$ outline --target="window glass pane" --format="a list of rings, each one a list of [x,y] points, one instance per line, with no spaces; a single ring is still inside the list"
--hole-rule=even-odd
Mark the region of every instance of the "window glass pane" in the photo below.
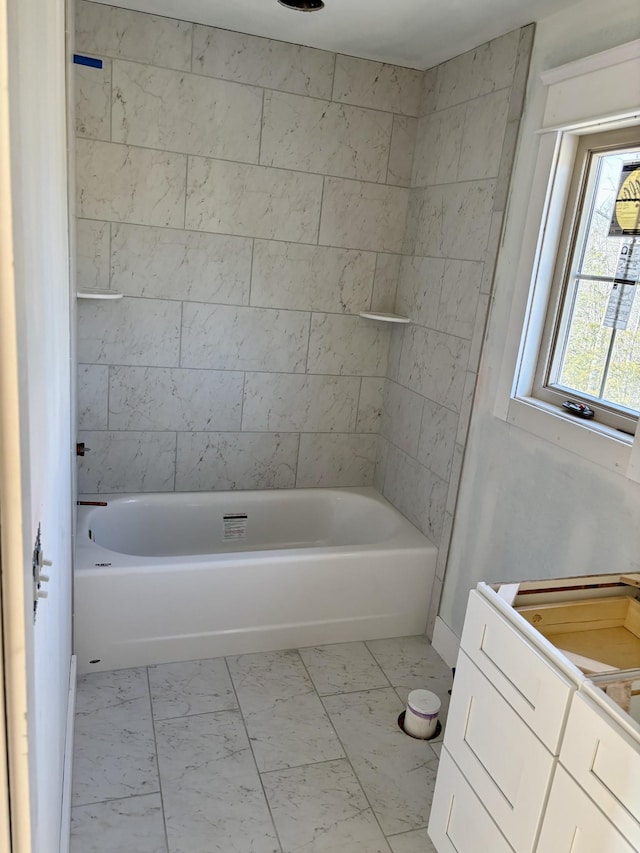
[[[603,395],[604,399],[638,412],[640,411],[640,298],[636,293],[626,330],[617,330],[610,363]]]
[[[640,159],[640,152],[625,152],[597,157],[592,167],[599,173],[592,204],[591,215],[587,230],[583,256],[578,262],[576,271],[593,275],[614,277],[616,270],[622,238],[608,237],[609,229],[613,213],[623,165],[636,159]]]
[[[576,288],[572,315],[558,380],[559,384],[598,398],[603,379],[606,360],[612,332],[611,328],[603,326],[602,322],[609,299],[610,285],[605,283],[580,280]]]
[[[624,236],[610,236],[610,229],[622,178],[640,162],[640,149],[636,148],[608,153],[594,153],[591,158],[588,185],[592,188],[585,198],[564,303],[559,335],[556,341],[549,382],[551,387],[560,386],[611,405],[636,412],[640,411],[640,295],[640,237],[626,231]],[[622,279],[638,283],[621,284]]]

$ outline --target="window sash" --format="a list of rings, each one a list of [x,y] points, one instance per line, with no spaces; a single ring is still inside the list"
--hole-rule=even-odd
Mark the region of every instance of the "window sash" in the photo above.
[[[533,397],[560,407],[568,398],[583,401],[594,409],[597,421],[629,434],[635,434],[638,415],[635,411],[562,384],[560,380],[569,334],[575,298],[581,280],[613,284],[613,276],[600,276],[581,272],[585,262],[589,226],[594,212],[597,185],[604,155],[640,147],[640,132],[635,127],[584,136],[579,140],[558,249],[553,280],[532,391]],[[610,343],[609,355],[613,349],[616,335]]]

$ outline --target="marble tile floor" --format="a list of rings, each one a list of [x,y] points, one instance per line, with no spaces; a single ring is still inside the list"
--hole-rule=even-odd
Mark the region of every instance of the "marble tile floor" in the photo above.
[[[426,832],[442,737],[426,742],[410,738],[399,729],[397,719],[412,688],[429,688],[442,699],[441,722],[445,722],[452,674],[423,635],[150,666],[80,676],[78,685],[75,742],[71,853],[429,853],[434,850]]]

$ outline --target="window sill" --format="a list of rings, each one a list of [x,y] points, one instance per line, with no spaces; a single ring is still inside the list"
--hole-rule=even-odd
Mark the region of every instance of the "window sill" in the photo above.
[[[610,427],[591,420],[580,420],[566,413],[559,408],[543,401],[530,397],[510,398],[506,414],[506,421],[559,447],[617,473],[636,479],[631,470],[633,438]]]

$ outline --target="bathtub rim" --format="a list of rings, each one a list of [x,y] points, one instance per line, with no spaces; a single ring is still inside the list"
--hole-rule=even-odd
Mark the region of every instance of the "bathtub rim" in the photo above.
[[[165,556],[143,556],[114,551],[89,539],[89,525],[92,512],[99,511],[99,507],[78,505],[74,569],[75,573],[90,573],[135,570],[167,570],[181,564],[188,568],[206,567],[216,564],[252,561],[268,564],[275,562],[290,562],[298,559],[301,553],[319,557],[324,554],[357,555],[396,551],[437,552],[437,546],[372,486],[291,489],[227,490],[222,491],[110,493],[79,495],[77,501],[123,502],[137,498],[176,499],[182,497],[186,500],[195,496],[210,495],[218,497],[228,494],[271,495],[301,493],[336,492],[376,501],[397,517],[398,528],[393,535],[382,540],[344,545],[329,544],[318,546],[205,553]],[[107,566],[99,565],[108,562]]]

